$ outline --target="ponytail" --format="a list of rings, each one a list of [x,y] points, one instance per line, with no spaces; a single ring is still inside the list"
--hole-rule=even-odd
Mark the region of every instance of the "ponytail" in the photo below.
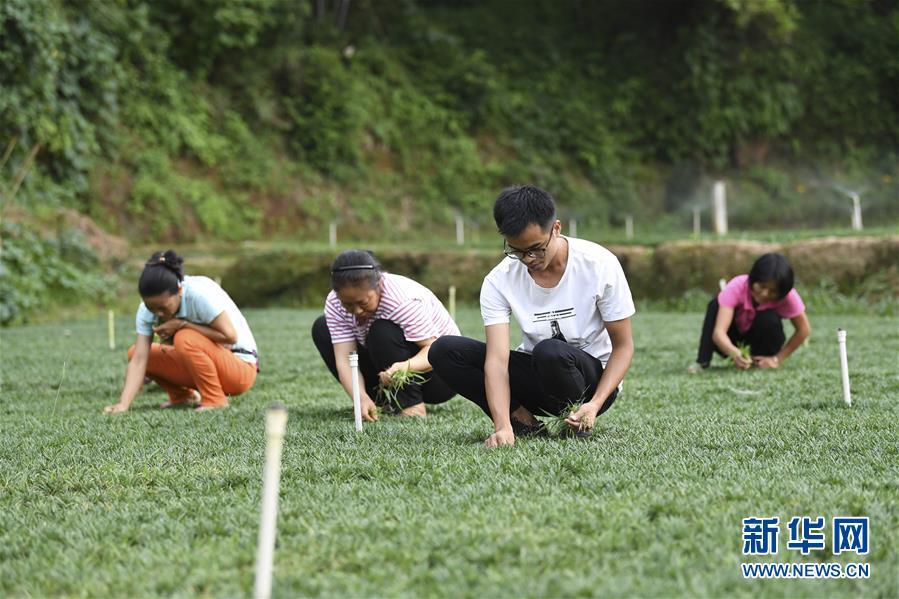
[[[153,297],[164,293],[176,294],[184,278],[183,267],[183,259],[173,250],[154,253],[146,263],[139,279],[138,287],[141,297]]]

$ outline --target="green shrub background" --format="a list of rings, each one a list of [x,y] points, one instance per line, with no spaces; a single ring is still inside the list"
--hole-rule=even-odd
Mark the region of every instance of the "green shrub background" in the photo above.
[[[498,189],[514,183],[536,183],[554,192],[562,219],[577,218],[585,230],[621,229],[625,213],[634,215],[638,228],[673,235],[690,229],[693,208],[708,206],[711,180],[728,180],[732,229],[753,230],[848,226],[850,189],[862,194],[865,223],[891,227],[899,218],[899,5],[882,1],[826,2],[727,0],[492,0],[462,3],[451,0],[355,0],[348,2],[229,0],[140,0],[92,2],[5,0],[0,3],[0,196],[4,222],[26,228],[60,210],[75,210],[134,244],[231,243],[249,239],[324,240],[328,222],[338,222],[342,237],[412,245],[451,235],[454,217],[491,232],[490,207]],[[49,302],[56,286],[89,298],[92,284],[52,274],[64,268],[84,270],[64,252],[52,253],[60,263],[31,271],[41,281],[7,293],[5,320]],[[60,238],[29,229],[41,242],[4,228],[4,268],[13,273],[23,243],[33,248],[57,246]]]
[[[13,201],[27,207],[70,206],[137,240],[243,239],[315,228],[338,218],[348,227],[391,225],[406,236],[421,237],[430,223],[450,222],[455,213],[483,216],[498,189],[513,182],[534,182],[553,191],[566,213],[588,222],[620,224],[623,212],[666,226],[688,226],[692,205],[707,205],[709,180],[726,176],[738,201],[732,207],[732,223],[743,228],[814,226],[848,222],[849,201],[833,184],[864,191],[866,217],[883,222],[899,219],[899,97],[899,6],[885,2],[824,2],[719,0],[617,1],[496,0],[473,3],[433,0],[353,1],[343,19],[329,2],[319,14],[316,1],[168,0],[93,3],[7,0],[0,5],[0,146],[11,150],[1,174],[8,182],[37,147],[37,161]]]
[[[665,243],[656,247],[638,246],[609,246],[620,260],[635,299],[655,308],[701,310],[718,288],[718,281],[748,272],[753,262],[761,253],[780,250],[790,258],[797,276],[797,286],[808,308],[832,312],[858,311],[886,315],[899,315],[899,235],[887,238],[825,238],[782,244],[737,241],[712,243],[688,241]],[[322,306],[330,287],[329,269],[334,255],[329,252],[312,253],[283,250],[263,253],[238,260],[223,274],[222,283],[238,304],[244,306]],[[413,278],[434,291],[441,300],[447,301],[450,286],[456,286],[458,302],[477,303],[483,277],[500,261],[496,251],[443,251],[419,252],[387,250],[376,253],[386,271]]]

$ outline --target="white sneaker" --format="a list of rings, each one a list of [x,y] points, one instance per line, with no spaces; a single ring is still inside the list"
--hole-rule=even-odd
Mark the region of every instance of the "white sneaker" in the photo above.
[[[687,373],[693,375],[701,373],[703,369],[702,365],[697,362],[694,362],[687,367]]]

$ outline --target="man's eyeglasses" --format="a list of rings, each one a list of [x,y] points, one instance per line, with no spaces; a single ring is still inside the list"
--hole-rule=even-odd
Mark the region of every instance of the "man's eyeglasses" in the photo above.
[[[526,250],[519,250],[512,248],[507,244],[505,238],[503,242],[503,253],[508,257],[517,260],[522,260],[526,257],[533,259],[542,259],[545,255],[547,248],[553,237],[555,230],[553,229],[548,240],[540,246]]]

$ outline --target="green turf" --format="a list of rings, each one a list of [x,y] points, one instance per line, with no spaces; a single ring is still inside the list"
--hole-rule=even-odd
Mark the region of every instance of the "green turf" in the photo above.
[[[263,407],[278,399],[291,409],[284,452],[274,590],[275,596],[545,596],[578,595],[649,596],[899,596],[899,390],[897,321],[860,316],[812,316],[813,339],[778,371],[742,373],[720,366],[692,378],[683,371],[692,356],[701,316],[645,312],[635,319],[636,358],[621,397],[589,440],[524,440],[514,447],[488,451],[480,445],[491,424],[463,398],[436,409],[426,421],[387,418],[355,435],[349,401],[320,364],[309,337],[312,311],[265,310],[247,312],[264,357],[258,385],[226,411],[200,414],[153,409],[165,396],[157,390],[144,393],[126,416],[106,417],[100,410],[117,399],[124,367],[123,351],[107,350],[105,319],[0,331],[0,596],[249,595],[252,586],[264,441]],[[786,527],[776,561],[866,562],[872,565],[869,580],[744,581],[740,573],[742,517],[805,516],[861,515],[871,517],[871,554],[865,558],[832,555],[829,547],[806,558],[785,549]],[[835,328],[847,328],[855,406],[842,406]],[[475,310],[465,310],[460,320],[466,334],[483,337]],[[129,317],[118,320],[120,338],[130,329]]]

